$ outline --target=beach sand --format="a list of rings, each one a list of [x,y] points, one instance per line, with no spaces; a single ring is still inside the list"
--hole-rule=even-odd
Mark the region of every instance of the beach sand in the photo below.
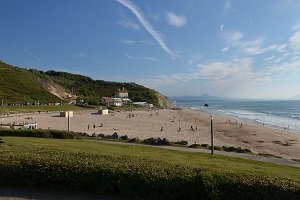
[[[210,144],[210,116],[208,113],[187,109],[178,110],[162,109],[164,110],[142,111],[133,111],[115,112],[108,115],[99,115],[96,110],[82,111],[75,111],[74,116],[70,118],[70,131],[85,132],[89,134],[100,133],[107,135],[117,132],[119,136],[126,135],[130,138],[135,138],[144,139],[152,137],[157,137],[166,138],[170,141],[174,142],[183,140],[188,141],[189,145],[194,143],[203,144]],[[235,119],[228,117],[215,115],[213,118],[214,136],[214,144],[220,146],[230,146],[246,148],[255,153],[270,154],[290,159],[300,159],[300,134],[291,133],[283,130],[279,130],[267,127],[263,127],[263,125]],[[11,123],[34,122],[38,123],[38,128],[46,129],[50,128],[52,129],[67,130],[68,118],[59,117],[59,112],[53,112],[49,113],[38,113],[0,118],[0,122],[5,123]],[[177,130],[181,128],[180,132]]]

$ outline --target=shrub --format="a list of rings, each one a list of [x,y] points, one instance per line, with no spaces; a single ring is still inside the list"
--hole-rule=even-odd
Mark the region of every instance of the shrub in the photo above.
[[[140,143],[141,141],[137,138],[132,138],[127,141],[129,143]]]
[[[128,136],[126,135],[124,135],[119,137],[123,140],[128,140]]]
[[[189,148],[201,148],[201,145],[199,144],[193,143],[195,144],[190,145]]]
[[[79,138],[80,135],[79,134],[75,132],[71,132],[58,130],[51,130],[47,129],[47,130],[42,129],[30,130],[24,129],[26,130],[18,129],[15,130],[11,129],[0,129],[0,136],[11,136],[26,137],[30,137],[49,138],[66,139],[70,139]]]
[[[188,145],[188,142],[183,140],[182,141],[178,141],[174,143],[176,144],[183,145]]]
[[[149,138],[142,141],[143,144],[154,145],[170,145],[170,142],[165,138],[161,139],[160,137],[156,138],[152,138],[154,137],[150,138]]]
[[[100,133],[98,136],[98,137],[103,138],[105,138],[105,135]]]

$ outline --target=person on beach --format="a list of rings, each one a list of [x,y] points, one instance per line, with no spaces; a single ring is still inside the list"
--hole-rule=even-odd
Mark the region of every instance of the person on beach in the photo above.
[[[163,130],[163,125],[161,128],[161,133]]]
[[[194,129],[192,125],[191,127],[191,131],[194,131]]]
[[[88,131],[90,127],[88,123]]]
[[[242,122],[240,125],[240,129],[242,126]]]
[[[93,127],[95,130],[96,125],[94,123]]]
[[[178,130],[178,132],[181,132],[181,127],[179,127]]]

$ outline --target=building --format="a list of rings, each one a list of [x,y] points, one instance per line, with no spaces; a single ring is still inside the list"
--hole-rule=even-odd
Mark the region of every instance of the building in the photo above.
[[[115,90],[114,95],[114,97],[119,98],[128,98],[128,90],[124,89],[124,87],[121,89],[119,89]]]
[[[99,111],[98,109],[98,114],[102,115],[106,115],[110,113],[109,112],[108,109],[100,109]]]
[[[100,101],[101,104],[103,105],[107,105],[108,106],[112,103],[112,99],[109,97],[102,97]]]
[[[62,111],[64,112],[60,112],[60,117],[66,117],[64,118],[73,117],[73,111]]]
[[[123,105],[122,98],[111,98],[112,100],[113,101],[109,104],[112,106],[117,106],[118,107]]]

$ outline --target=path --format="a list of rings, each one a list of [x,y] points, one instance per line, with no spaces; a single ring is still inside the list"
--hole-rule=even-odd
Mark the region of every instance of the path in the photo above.
[[[286,165],[297,167],[300,167],[300,162],[295,161],[284,158],[278,158],[270,156],[270,157],[261,156],[252,154],[238,153],[233,152],[219,151],[215,150],[213,154],[227,156],[236,157],[253,160],[258,161],[273,163],[273,164]],[[106,143],[115,144],[128,145],[145,146],[149,147],[165,149],[178,151],[189,152],[194,152],[211,153],[211,150],[205,149],[188,148],[184,147],[166,146],[162,146],[146,145],[133,143],[117,142],[100,140],[96,140],[98,141]]]

